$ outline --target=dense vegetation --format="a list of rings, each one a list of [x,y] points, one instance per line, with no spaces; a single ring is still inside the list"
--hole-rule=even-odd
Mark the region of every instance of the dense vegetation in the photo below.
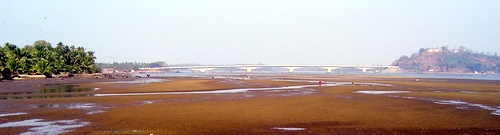
[[[97,67],[95,65],[95,60],[96,58],[93,51],[86,51],[85,48],[65,45],[60,42],[53,48],[50,43],[43,40],[38,40],[32,45],[27,45],[21,49],[14,44],[6,43],[0,49],[0,70],[2,70],[4,74],[10,73],[19,74],[43,74],[45,75],[58,74],[62,72],[75,73],[93,73],[97,71]]]
[[[139,68],[147,68],[164,67],[169,65],[165,62],[159,61],[157,62],[150,63],[138,62],[125,62],[117,63],[119,62],[107,63],[97,63],[96,65],[101,68],[114,68],[115,70],[124,71],[139,70]]]
[[[399,59],[395,61],[392,65],[397,66],[407,71],[414,72],[427,72],[431,71],[436,72],[443,72],[466,73],[476,72],[489,73],[500,73],[500,57],[498,57],[496,53],[494,54],[487,53],[481,52],[481,53],[470,50],[464,47],[460,47],[459,49],[455,50],[451,50],[446,47],[439,48],[435,48],[434,50],[429,50],[433,48],[421,49],[418,53],[414,53],[411,57],[403,56]]]

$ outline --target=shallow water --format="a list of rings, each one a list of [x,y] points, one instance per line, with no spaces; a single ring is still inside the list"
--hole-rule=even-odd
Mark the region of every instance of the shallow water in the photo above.
[[[339,98],[351,99],[354,97],[342,95],[335,95],[333,96]]]
[[[476,107],[487,110],[494,111],[490,113],[494,115],[499,115],[500,117],[500,106],[490,106],[479,104],[470,103],[458,100],[444,100],[430,99],[426,99],[434,102],[432,103],[448,105],[453,105],[458,106],[455,108],[462,109],[467,109],[470,107]]]
[[[363,91],[357,91],[352,93],[356,93],[369,94],[377,95],[382,94],[388,94],[403,93],[409,93],[409,91],[377,91],[369,90],[365,90]]]
[[[406,98],[417,99],[421,100],[432,101],[433,103],[447,105],[452,105],[457,106],[454,108],[461,109],[468,109],[472,107],[474,107],[488,110],[492,111],[491,114],[500,116],[500,106],[491,106],[479,104],[469,103],[464,101],[458,100],[442,100],[430,98],[426,98],[408,97],[397,97],[400,98]],[[398,96],[394,96],[392,97],[396,97]]]
[[[146,78],[139,78],[137,79],[136,79],[128,81],[123,81],[107,82],[101,82],[99,83],[108,84],[113,84],[118,83],[118,84],[122,83],[131,84],[144,84],[153,83],[160,82],[169,81],[165,79]]]
[[[67,120],[47,121],[43,121],[43,119],[30,119],[28,120],[21,121],[15,122],[9,122],[1,124],[0,123],[0,128],[11,127],[31,127],[28,131],[20,134],[21,135],[34,135],[49,134],[51,135],[60,134],[72,131],[75,128],[77,128],[85,126],[91,123],[87,122],[81,122],[81,121],[77,119]]]
[[[28,113],[22,112],[18,112],[16,113],[6,113],[0,114],[0,117],[13,116],[20,115],[24,115]]]
[[[474,94],[483,93],[481,92],[474,91],[460,90],[462,91],[454,90],[448,90],[444,91],[432,91],[437,93],[452,92],[457,92],[470,94]]]
[[[46,86],[54,86],[56,87],[48,88],[44,88],[36,91],[30,92],[1,92],[0,95],[0,100],[4,100],[25,99],[30,99],[49,98],[59,98],[74,97],[78,97],[93,96],[90,94],[75,94],[78,93],[83,93],[97,90],[100,88],[79,88],[78,85],[72,84],[50,84],[48,85],[43,85]]]
[[[29,105],[29,108],[54,108],[73,109],[78,109],[83,111],[87,113],[85,114],[93,114],[105,112],[107,112],[103,110],[109,107],[104,107],[96,104],[94,103],[64,103],[60,104],[35,104]]]
[[[271,129],[275,129],[278,130],[293,131],[298,131],[307,130],[305,128],[301,128],[289,127],[275,127]]]
[[[287,90],[288,93],[290,89],[296,89],[298,90],[294,93],[298,94],[297,91],[301,92],[303,94],[314,93],[315,90],[307,89],[304,88],[315,87],[322,87],[347,85],[351,85],[351,82],[323,82],[323,84],[321,85],[303,85],[291,86],[277,87],[255,88],[248,88],[226,89],[217,90],[205,91],[200,91],[178,92],[162,92],[140,93],[129,93],[107,94],[94,94],[94,96],[126,96],[147,95],[166,95],[171,94],[169,95],[180,94],[225,94],[238,93],[242,93],[250,91],[267,91],[265,92],[280,90]],[[358,83],[358,85],[379,86],[392,86],[387,84],[372,83]],[[274,80],[277,81],[284,81],[305,82],[312,82],[316,83],[318,81],[304,80]],[[292,95],[296,95],[293,93],[289,93],[288,95],[290,96]],[[227,82],[227,80],[223,81],[221,82]]]
[[[455,106],[455,108],[460,109],[467,109],[472,107],[479,108],[492,111],[491,114],[500,116],[500,106],[491,106],[480,104],[469,103],[464,101],[458,100],[443,100],[431,98],[423,98],[406,96],[388,95],[389,97],[398,98],[414,99],[421,100],[430,101],[436,104],[451,105]],[[367,90],[369,91],[357,91],[352,93],[358,93],[375,95],[386,94],[405,93],[409,93],[409,91],[373,91]]]
[[[385,86],[387,87],[394,86],[389,84],[373,83],[356,82],[335,82],[323,81],[322,81],[323,85],[326,84],[331,84],[348,85],[353,85],[353,84],[354,83],[354,85],[368,86]],[[303,80],[294,80],[278,79],[274,79],[271,81],[279,81],[296,82],[300,82],[315,83],[319,83],[319,81]]]
[[[38,90],[34,92],[26,92],[26,94],[37,94],[54,93],[64,93],[81,92],[86,92],[94,90],[90,88],[79,88],[78,85],[72,84],[50,84],[45,86],[57,86],[53,88],[46,88]]]
[[[83,97],[94,96],[91,94],[64,94],[60,95],[16,95],[4,97],[0,98],[0,100],[8,100],[25,99],[35,99],[52,98],[61,98],[78,97]]]
[[[308,87],[319,87],[319,85],[301,85],[297,86],[290,86],[280,87],[260,88],[248,88],[228,89],[217,90],[207,91],[200,91],[180,92],[163,92],[143,93],[129,93],[109,94],[96,94],[93,96],[126,96],[145,95],[155,95],[174,94],[224,94],[239,93],[251,91],[263,91],[278,90],[297,89],[302,89]],[[333,84],[324,84],[321,86],[337,86],[341,84],[331,83]]]

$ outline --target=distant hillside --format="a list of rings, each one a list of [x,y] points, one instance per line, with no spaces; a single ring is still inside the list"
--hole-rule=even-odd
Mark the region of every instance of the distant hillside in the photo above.
[[[473,51],[461,46],[460,48],[455,50],[451,50],[446,47],[436,48],[421,48],[418,52],[413,54],[409,57],[405,56],[400,57],[398,60],[394,61],[391,65],[398,66],[405,72],[423,73],[426,72],[449,73],[500,73],[500,57],[495,53],[493,54],[481,52],[481,53]]]

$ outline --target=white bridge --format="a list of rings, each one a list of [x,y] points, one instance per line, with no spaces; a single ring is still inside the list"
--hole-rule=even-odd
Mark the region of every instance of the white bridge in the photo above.
[[[203,72],[220,68],[234,68],[243,69],[247,71],[247,72],[251,72],[252,70],[264,67],[277,67],[284,68],[288,69],[288,72],[294,72],[294,69],[305,67],[318,67],[324,69],[329,73],[333,70],[335,69],[342,68],[356,68],[362,70],[362,72],[366,72],[369,69],[378,69],[383,70],[389,68],[398,68],[398,66],[384,66],[362,65],[221,65],[219,66],[190,66],[170,67],[172,66],[167,67],[147,68],[140,68],[141,70],[145,70],[156,69],[154,70],[163,69],[185,69]]]

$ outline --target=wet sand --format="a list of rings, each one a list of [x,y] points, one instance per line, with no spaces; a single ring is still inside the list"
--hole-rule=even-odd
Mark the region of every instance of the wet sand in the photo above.
[[[133,80],[109,80],[115,83],[104,83],[99,79],[70,82],[79,84],[79,87],[98,89],[86,93],[99,94],[174,92],[209,92],[215,90],[250,88],[255,90],[234,93],[138,95],[97,97],[95,96],[59,98],[0,100],[0,134],[17,134],[37,131],[36,127],[43,127],[48,124],[46,131],[51,134],[199,134],[500,134],[500,114],[495,114],[495,110],[500,110],[500,81],[486,81],[451,79],[430,79],[420,78],[418,83],[412,78],[385,77],[308,75],[262,76],[255,75],[253,80],[241,80],[225,78],[216,79],[204,78],[153,78],[158,80],[148,83],[147,78]],[[301,88],[261,90],[257,88],[290,87],[310,84],[313,87]],[[11,86],[4,85],[15,82],[1,82],[0,91],[5,87],[11,88],[22,87],[22,83]],[[21,126],[22,122],[36,124],[38,126]],[[316,86],[319,79],[326,83],[322,87]],[[32,82],[38,85],[47,82]],[[57,129],[62,132],[52,132]],[[18,91],[27,91],[22,88]]]

